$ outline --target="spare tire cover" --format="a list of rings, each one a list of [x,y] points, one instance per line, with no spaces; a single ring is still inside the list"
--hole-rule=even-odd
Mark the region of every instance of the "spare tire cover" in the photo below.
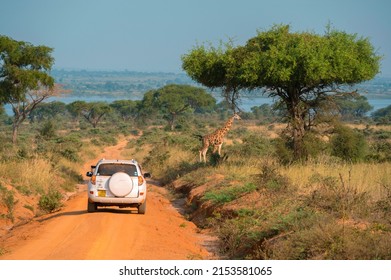
[[[109,184],[109,188],[112,193],[116,196],[119,197],[123,197],[127,195],[132,191],[133,187],[133,182],[131,178],[128,174],[122,172],[118,172],[114,174],[110,177]]]

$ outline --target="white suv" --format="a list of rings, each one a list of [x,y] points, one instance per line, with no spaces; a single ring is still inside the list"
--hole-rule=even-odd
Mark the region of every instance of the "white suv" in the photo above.
[[[148,173],[143,174],[140,165],[134,160],[115,160],[101,159],[95,166],[91,166],[91,170],[86,175],[92,179],[88,182],[88,212],[92,212],[96,211],[98,206],[119,206],[120,208],[129,207],[138,207],[138,214],[145,214],[146,210],[146,198],[147,188],[145,178],[151,178],[150,174]]]

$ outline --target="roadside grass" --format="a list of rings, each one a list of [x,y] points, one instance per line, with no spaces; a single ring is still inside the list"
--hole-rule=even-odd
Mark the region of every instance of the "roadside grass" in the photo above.
[[[320,154],[304,163],[281,165],[271,142],[248,131],[243,130],[236,132],[242,137],[223,146],[223,159],[216,161],[211,157],[206,164],[198,162],[198,154],[199,142],[182,141],[190,136],[161,131],[159,136],[150,134],[152,145],[146,137],[136,150],[145,158],[145,165],[167,185],[177,181],[184,185],[189,194],[200,187],[201,195],[188,195],[188,203],[191,207],[189,217],[195,220],[198,214],[207,220],[207,226],[213,230],[220,240],[220,252],[230,259],[391,259],[391,222],[389,214],[391,210],[391,180],[389,176],[391,167],[389,162],[376,163],[372,162],[347,163],[337,158]],[[182,139],[165,141],[175,136]],[[219,174],[219,181],[214,174]]]
[[[207,191],[204,195],[202,199],[211,201],[214,203],[221,204],[226,203],[232,201],[245,194],[257,190],[257,186],[252,183],[248,183],[244,185],[235,184],[228,187],[222,188],[224,189],[211,190]]]
[[[340,179],[341,175],[345,182],[348,182],[350,186],[354,187],[356,191],[369,193],[375,199],[380,199],[384,196],[387,189],[391,187],[391,177],[388,175],[391,174],[391,162],[375,163],[361,163],[349,164],[337,161],[310,162],[303,164],[296,164],[280,168],[282,174],[289,178],[301,191],[306,192],[310,191],[315,182],[314,181],[317,177],[332,178]]]
[[[36,194],[42,193],[49,184],[57,181],[57,179],[54,172],[53,172],[51,163],[47,160],[42,158],[34,158],[17,161],[0,162],[0,177],[5,178],[9,178],[10,184],[14,186],[23,193],[27,195]]]

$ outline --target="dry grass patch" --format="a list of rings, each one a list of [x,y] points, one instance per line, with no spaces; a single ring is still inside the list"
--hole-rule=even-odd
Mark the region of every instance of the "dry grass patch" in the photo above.
[[[391,186],[391,177],[388,175],[391,174],[391,163],[358,163],[354,164],[336,163],[312,163],[311,162],[304,164],[297,164],[286,167],[281,167],[281,173],[288,177],[294,185],[296,185],[302,192],[307,192],[312,184],[314,177],[319,176],[326,178],[328,177],[337,178],[343,178],[344,182],[354,188],[359,192],[367,192],[375,199],[379,199],[385,196],[385,187]]]

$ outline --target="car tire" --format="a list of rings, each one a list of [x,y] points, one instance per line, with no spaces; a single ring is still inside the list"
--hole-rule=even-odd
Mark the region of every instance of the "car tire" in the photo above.
[[[95,203],[88,201],[87,212],[90,213],[97,211],[97,207],[96,203]]]
[[[146,201],[145,199],[144,203],[138,206],[138,214],[145,214],[146,212]]]
[[[131,177],[127,174],[123,172],[118,172],[114,174],[110,177],[109,184],[109,188],[112,194],[113,194],[117,197],[124,197],[128,195],[132,191],[133,187],[133,181]]]

